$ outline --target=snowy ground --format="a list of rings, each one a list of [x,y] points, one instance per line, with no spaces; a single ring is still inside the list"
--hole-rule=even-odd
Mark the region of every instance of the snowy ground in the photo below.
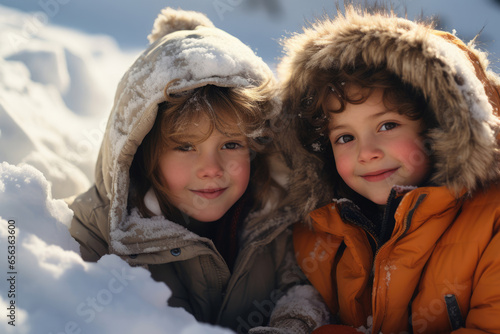
[[[56,0],[26,2],[1,0],[0,4],[18,6],[33,13],[24,13],[0,5],[0,163],[0,208],[0,333],[165,333],[230,333],[220,328],[197,324],[191,315],[180,309],[168,308],[165,303],[171,293],[166,286],[153,281],[146,270],[130,267],[116,256],[106,256],[97,263],[85,263],[79,258],[77,245],[66,230],[73,214],[61,199],[85,191],[93,182],[93,169],[118,80],[146,43],[146,37],[159,10],[167,4],[175,7],[206,12],[217,26],[234,34],[251,45],[272,67],[280,53],[277,41],[284,33],[298,30],[305,16],[321,14],[321,6],[333,8],[332,1],[289,1],[294,5],[286,6],[283,1],[253,1],[257,7],[247,7],[248,2],[239,0],[198,2],[158,1],[141,2],[126,0],[119,2],[125,9],[109,8],[112,2],[89,0],[85,2]],[[493,0],[470,1],[460,0],[462,10],[446,11],[442,6],[450,1],[408,1],[409,12],[420,12],[419,5],[447,13],[440,23],[448,30],[456,28],[459,36],[469,40],[485,25],[481,43],[497,60],[500,56],[499,43],[495,39],[500,27],[500,6]],[[267,4],[267,20],[256,26],[255,21],[258,7]],[[84,33],[55,26],[55,22],[88,31]],[[97,16],[90,20],[86,15],[90,9],[108,18]],[[142,19],[131,19],[139,10],[149,13]],[[92,35],[91,28],[114,35]],[[245,20],[237,14],[243,11],[250,13]],[[470,18],[471,12],[478,13],[478,19]],[[233,7],[216,7],[229,2]],[[88,26],[77,26],[85,20]],[[269,4],[282,4],[273,9]],[[428,8],[423,14],[433,14]],[[112,26],[117,32],[107,29]]]
[[[30,166],[16,167],[3,162],[0,166],[0,237],[2,249],[0,263],[2,270],[0,305],[2,312],[0,332],[21,334],[36,333],[84,333],[121,334],[125,333],[190,334],[200,333],[215,334],[232,333],[226,330],[196,323],[193,317],[182,309],[169,308],[166,303],[171,291],[163,284],[152,281],[148,270],[140,268],[132,268],[115,255],[104,256],[98,263],[85,263],[79,256],[77,243],[69,234],[67,227],[71,220],[72,213],[63,201],[51,198],[49,185],[40,171]]]

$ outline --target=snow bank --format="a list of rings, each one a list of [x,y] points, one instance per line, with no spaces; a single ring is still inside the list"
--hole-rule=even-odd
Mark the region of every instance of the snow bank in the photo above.
[[[104,36],[90,36],[66,29],[52,26],[46,22],[42,22],[37,14],[26,14],[0,6],[0,161],[6,161],[12,164],[28,163],[40,170],[51,184],[54,197],[59,198],[67,197],[86,191],[92,182],[95,162],[118,80],[135,58],[135,53],[129,54],[122,52],[111,38]]]
[[[219,334],[232,332],[220,328],[197,323],[193,316],[182,309],[168,307],[166,303],[171,293],[166,285],[153,281],[148,270],[131,267],[115,255],[104,256],[98,263],[86,263],[79,256],[77,243],[70,235],[67,228],[72,218],[72,212],[62,200],[52,199],[49,185],[41,172],[27,165],[17,167],[3,162],[0,168],[0,267],[5,275],[0,282],[0,306],[2,319],[0,326],[0,333],[93,333],[97,334],[152,333],[208,333]]]

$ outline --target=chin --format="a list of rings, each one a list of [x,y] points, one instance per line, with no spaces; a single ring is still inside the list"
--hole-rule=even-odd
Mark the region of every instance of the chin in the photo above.
[[[216,221],[221,218],[224,214],[225,212],[221,214],[219,214],[201,215],[197,217],[191,217],[193,218],[200,222],[206,222],[208,223]]]
[[[385,195],[380,195],[368,197],[366,198],[368,199],[372,202],[378,205],[386,205],[389,197],[389,193]]]

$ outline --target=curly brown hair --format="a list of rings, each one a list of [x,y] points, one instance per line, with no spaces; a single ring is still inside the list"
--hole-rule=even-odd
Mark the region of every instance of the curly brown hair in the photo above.
[[[316,79],[310,84],[308,93],[293,105],[289,102],[288,107],[297,112],[298,120],[296,124],[296,129],[299,140],[306,150],[319,158],[324,164],[323,176],[333,185],[335,192],[345,195],[345,192],[351,193],[338,175],[336,170],[334,157],[329,137],[329,130],[328,125],[331,117],[344,111],[346,104],[361,104],[367,100],[375,89],[383,89],[383,101],[387,108],[391,108],[413,120],[422,119],[424,126],[423,139],[428,130],[437,127],[437,121],[424,95],[409,84],[405,83],[398,77],[383,67],[379,68],[368,67],[361,61],[357,61],[350,67],[319,71],[311,76]],[[340,107],[336,110],[326,110],[324,107],[326,100],[332,97],[339,102]],[[350,94],[349,87],[354,85],[361,88],[361,93]],[[431,153],[430,141],[424,140],[427,150]]]

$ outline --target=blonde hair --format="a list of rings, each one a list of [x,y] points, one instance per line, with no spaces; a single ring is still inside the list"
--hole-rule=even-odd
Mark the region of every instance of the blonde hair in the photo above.
[[[251,184],[259,190],[259,199],[254,198],[255,207],[260,208],[265,204],[260,200],[268,198],[271,194],[273,187],[280,187],[270,178],[269,167],[266,157],[271,153],[273,137],[269,129],[269,121],[276,109],[274,98],[275,91],[267,81],[259,86],[230,88],[211,85],[206,85],[190,91],[174,94],[166,94],[168,88],[175,84],[176,80],[167,84],[164,91],[165,101],[158,105],[158,113],[153,127],[144,139],[135,156],[131,169],[131,180],[134,186],[130,202],[137,207],[144,217],[151,217],[152,213],[147,208],[144,202],[144,197],[147,191],[152,187],[159,202],[162,212],[166,217],[175,221],[182,218],[179,210],[172,205],[169,199],[169,189],[161,183],[159,168],[159,158],[168,144],[179,142],[183,135],[184,130],[196,120],[207,116],[211,127],[205,137],[201,138],[200,142],[209,137],[214,129],[226,135],[228,129],[234,131],[235,125],[241,133],[248,137],[248,143],[251,153]]]

